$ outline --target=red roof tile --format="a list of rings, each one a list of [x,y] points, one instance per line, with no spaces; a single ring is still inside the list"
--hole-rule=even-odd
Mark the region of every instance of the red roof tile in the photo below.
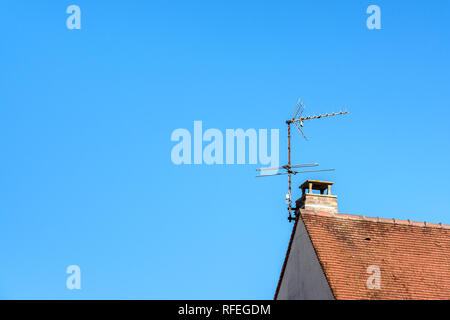
[[[370,218],[359,216],[301,210],[301,216],[332,291],[336,299],[450,299],[450,226],[389,219]],[[380,289],[368,289],[366,283],[371,274],[367,273],[368,266],[378,266],[381,272],[380,276]]]

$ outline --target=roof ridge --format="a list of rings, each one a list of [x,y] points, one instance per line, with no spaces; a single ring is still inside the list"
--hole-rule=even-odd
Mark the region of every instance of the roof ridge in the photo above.
[[[322,211],[309,210],[305,209],[300,209],[301,214],[309,214],[321,216],[326,216],[336,218],[351,220],[367,221],[381,223],[387,223],[397,225],[402,225],[426,228],[446,229],[450,230],[450,225],[442,224],[442,222],[438,223],[430,223],[425,221],[423,222],[411,221],[410,219],[406,220],[401,220],[393,218],[391,219],[376,217],[367,217],[363,215],[357,215],[338,213],[334,213]]]

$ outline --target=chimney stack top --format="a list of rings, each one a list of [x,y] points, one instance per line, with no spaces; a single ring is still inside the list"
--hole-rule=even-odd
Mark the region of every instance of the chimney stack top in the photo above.
[[[314,180],[307,180],[299,187],[302,191],[302,197],[296,201],[297,208],[318,211],[326,211],[334,213],[338,213],[337,204],[337,197],[331,194],[331,185],[335,184],[333,182]],[[317,190],[321,193],[313,193],[313,190]]]
[[[331,185],[335,184],[333,182],[314,180],[307,180],[299,187],[302,191],[303,195],[304,194],[306,189],[308,190],[308,194],[313,194],[313,190],[316,190],[320,191],[320,194],[324,194],[324,191],[327,190],[327,195],[331,195]]]

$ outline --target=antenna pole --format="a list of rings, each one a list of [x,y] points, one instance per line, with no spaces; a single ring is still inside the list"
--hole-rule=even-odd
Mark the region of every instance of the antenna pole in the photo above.
[[[287,122],[288,128],[288,176],[289,184],[288,182],[289,194],[288,204],[289,206],[289,221],[291,221],[292,217],[292,213],[291,194],[291,139],[290,126],[290,122]]]

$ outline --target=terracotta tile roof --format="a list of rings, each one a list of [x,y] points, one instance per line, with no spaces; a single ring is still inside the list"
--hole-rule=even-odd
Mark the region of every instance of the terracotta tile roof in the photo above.
[[[450,299],[450,226],[389,219],[368,218],[360,216],[301,210],[301,216],[332,291],[336,299]],[[366,283],[371,274],[367,272],[368,266],[379,266],[381,273],[380,289],[368,289]]]

